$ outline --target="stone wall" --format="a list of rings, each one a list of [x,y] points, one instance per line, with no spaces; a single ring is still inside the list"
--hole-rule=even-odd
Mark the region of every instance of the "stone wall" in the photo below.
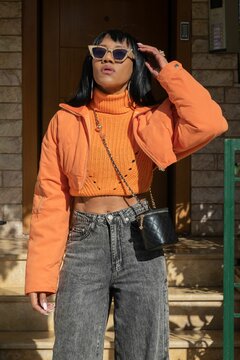
[[[21,41],[21,1],[0,1],[0,219],[7,220],[8,224],[0,228],[0,236],[22,236],[22,139],[21,134],[22,118],[21,71],[22,67],[21,60]]]
[[[226,118],[229,120],[229,131],[192,156],[192,209],[191,214],[192,220],[191,235],[223,235],[223,143],[224,137],[240,137],[240,86],[238,78],[238,55],[235,53],[222,53],[214,54],[208,52],[208,0],[193,0],[192,17],[192,33],[193,37],[192,48],[192,70],[193,76],[205,86],[210,92],[212,96],[220,105]],[[240,219],[239,209],[239,205],[237,205],[237,218]],[[240,199],[239,189],[237,189],[236,199]]]

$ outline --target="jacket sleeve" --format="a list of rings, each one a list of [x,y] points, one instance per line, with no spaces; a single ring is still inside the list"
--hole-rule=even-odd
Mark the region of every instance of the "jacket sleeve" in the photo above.
[[[55,293],[58,285],[58,276],[65,248],[69,228],[70,206],[70,197],[67,177],[63,173],[60,164],[58,144],[58,118],[57,114],[51,120],[47,131],[43,139],[42,145],[39,171],[35,187],[32,213],[26,270],[26,277],[25,290],[26,294],[33,292],[42,292]]]
[[[169,99],[172,104],[173,122],[173,132],[172,136],[173,150],[176,155],[177,160],[187,156],[204,146],[214,138],[227,130],[228,126],[226,121],[222,114],[221,108],[211,97],[208,91],[185,70],[180,63],[176,61],[172,61],[161,70],[157,79],[168,94]]]

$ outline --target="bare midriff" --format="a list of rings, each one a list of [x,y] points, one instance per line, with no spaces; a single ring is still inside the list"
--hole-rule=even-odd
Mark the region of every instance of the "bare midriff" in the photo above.
[[[77,210],[83,212],[103,214],[106,213],[118,211],[133,205],[137,203],[137,199],[132,196],[95,196],[91,197],[74,197],[74,210]],[[146,194],[139,194],[138,197],[140,199],[146,199]]]

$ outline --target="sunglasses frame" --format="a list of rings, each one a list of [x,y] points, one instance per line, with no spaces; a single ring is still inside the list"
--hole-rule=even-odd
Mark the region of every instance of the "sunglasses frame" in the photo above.
[[[97,60],[101,60],[104,59],[104,58],[108,52],[110,52],[112,57],[116,63],[120,63],[124,62],[127,58],[134,59],[135,59],[135,57],[133,53],[133,49],[119,48],[108,48],[104,46],[100,45],[88,45],[89,52],[93,59]],[[113,51],[118,49],[121,50],[125,50],[127,51],[125,57],[121,60],[116,60],[113,55]],[[106,50],[106,52],[102,58],[98,58],[94,56],[93,51],[94,47],[95,48],[98,47],[102,48]]]

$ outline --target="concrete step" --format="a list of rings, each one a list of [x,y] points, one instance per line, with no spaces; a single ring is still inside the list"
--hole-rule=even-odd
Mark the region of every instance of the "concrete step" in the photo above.
[[[211,286],[215,287],[222,286],[223,247],[220,239],[203,240],[197,239],[189,239],[181,238],[179,244],[172,253],[166,253],[169,286],[199,286],[206,287]],[[0,287],[5,287],[24,286],[26,253],[27,239],[7,239],[5,240],[0,240]]]
[[[170,333],[170,360],[188,360],[192,359],[197,360],[220,360],[223,358],[222,353],[222,348],[223,340],[221,331],[203,331],[199,332],[191,331],[180,331]],[[18,359],[25,360],[51,360],[53,341],[54,343],[54,336],[53,332],[16,332],[14,333],[0,332],[0,360],[14,360]],[[110,331],[105,333],[104,352],[104,360],[114,360],[114,333]],[[236,333],[235,348],[236,350],[235,359],[238,359],[240,355],[240,333]]]
[[[182,329],[190,330],[205,329],[211,330],[216,329],[222,329],[223,317],[223,295],[220,288],[177,288],[169,287],[169,294],[170,320],[170,326],[171,330]],[[54,329],[53,320],[53,314],[46,317],[39,314],[32,310],[28,297],[23,295],[23,288],[10,288],[6,289],[0,289],[0,327],[1,331],[45,331]],[[112,303],[107,330],[113,330],[113,314],[114,308]],[[240,294],[236,293],[236,309],[240,309]],[[235,325],[236,329],[240,329],[240,320],[236,319]]]

